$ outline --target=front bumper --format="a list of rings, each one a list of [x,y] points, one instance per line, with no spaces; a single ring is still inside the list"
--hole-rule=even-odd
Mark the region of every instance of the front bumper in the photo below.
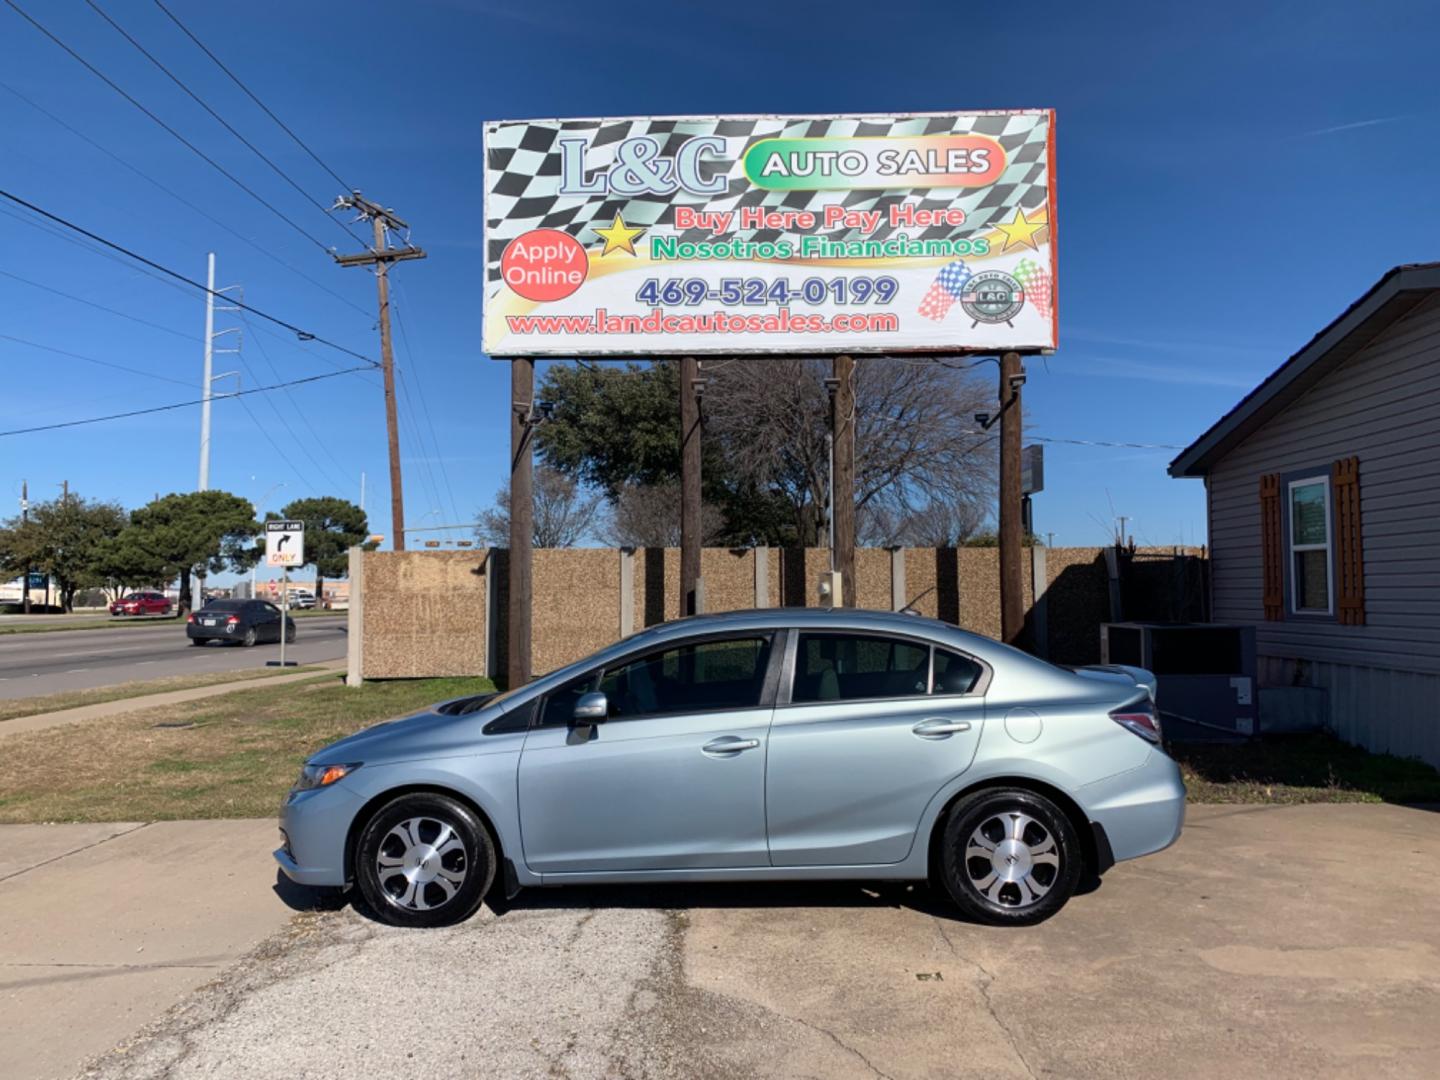
[[[361,798],[347,789],[343,780],[328,787],[301,792],[288,798],[280,813],[281,846],[273,854],[282,871],[293,881],[307,886],[343,886],[347,884],[346,845],[352,821],[364,804]]]
[[[1159,750],[1152,752],[1139,767],[1083,787],[1077,793],[1091,820],[1103,829],[1116,861],[1138,858],[1167,848],[1177,841],[1183,828],[1186,804],[1186,792],[1179,766]]]

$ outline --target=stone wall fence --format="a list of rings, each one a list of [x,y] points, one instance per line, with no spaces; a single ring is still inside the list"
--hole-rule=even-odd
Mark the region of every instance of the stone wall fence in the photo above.
[[[348,680],[469,675],[502,675],[506,671],[507,551],[498,548],[445,551],[367,552],[351,550]],[[633,632],[680,616],[679,549],[569,548],[534,551],[532,631],[533,667],[537,675],[554,670]],[[1129,603],[1172,612],[1195,597],[1136,597],[1137,583],[1122,591],[1114,548],[1032,548],[1024,551],[1026,646],[1037,654],[1067,664],[1099,660],[1099,624],[1114,619],[1122,593]],[[915,611],[991,637],[1000,636],[997,548],[898,548],[856,551],[856,605],[870,609]],[[761,548],[706,548],[700,559],[705,611],[723,611],[761,607],[819,605],[818,581],[829,565],[829,550]],[[1140,550],[1148,563],[1169,557],[1175,561],[1177,575],[1150,575],[1141,589],[1168,589],[1165,580],[1203,580],[1204,550],[1197,547]]]

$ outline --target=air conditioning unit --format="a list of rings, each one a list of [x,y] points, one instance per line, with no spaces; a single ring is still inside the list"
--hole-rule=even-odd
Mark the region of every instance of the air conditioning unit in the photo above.
[[[1245,625],[1140,623],[1108,623],[1101,626],[1102,663],[1127,664],[1146,669],[1157,677],[1157,702],[1167,739],[1186,741],[1221,740],[1250,737],[1258,732],[1258,696],[1255,684],[1256,667],[1254,627]]]

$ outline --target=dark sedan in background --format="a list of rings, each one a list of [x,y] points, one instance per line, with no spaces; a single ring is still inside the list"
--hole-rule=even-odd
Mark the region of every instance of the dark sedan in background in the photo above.
[[[207,602],[204,607],[188,615],[186,633],[192,645],[202,645],[213,640],[250,646],[263,642],[279,642],[283,614],[274,604],[259,600],[221,599]],[[293,619],[285,617],[285,642],[292,643],[295,639],[295,625]]]

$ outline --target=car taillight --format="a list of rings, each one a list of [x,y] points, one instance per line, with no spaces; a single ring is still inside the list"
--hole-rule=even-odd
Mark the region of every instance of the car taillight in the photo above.
[[[195,616],[192,612],[187,615],[187,623],[193,624],[195,621]]]
[[[1161,722],[1153,704],[1147,702],[1129,705],[1111,712],[1111,719],[1146,741],[1158,745],[1162,739]]]
[[[232,615],[226,620],[228,625],[237,625],[240,621],[237,615]]]

